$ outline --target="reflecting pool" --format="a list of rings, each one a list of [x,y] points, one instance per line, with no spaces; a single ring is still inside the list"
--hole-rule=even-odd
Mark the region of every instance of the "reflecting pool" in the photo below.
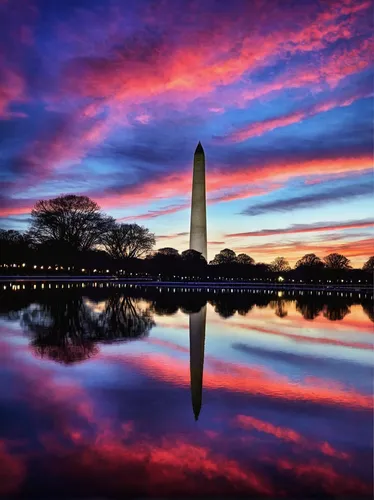
[[[373,358],[374,322],[372,295],[328,292],[246,292],[214,289],[199,292],[107,284],[106,283],[5,283],[0,303],[0,495],[9,498],[67,498],[184,497],[370,498],[373,486]]]

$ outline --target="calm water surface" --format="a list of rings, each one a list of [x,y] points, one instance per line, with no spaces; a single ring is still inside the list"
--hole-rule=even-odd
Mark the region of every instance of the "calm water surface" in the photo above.
[[[219,292],[171,292],[100,285],[42,284],[8,285],[2,293],[0,311],[0,494],[7,498],[92,498],[222,496],[287,498],[304,497],[371,498],[373,458],[373,325],[372,297],[343,295]]]

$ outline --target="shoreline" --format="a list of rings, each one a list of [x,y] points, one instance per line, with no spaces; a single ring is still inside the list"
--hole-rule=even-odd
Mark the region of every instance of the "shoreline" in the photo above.
[[[264,290],[273,289],[277,290],[312,291],[333,291],[354,292],[358,293],[362,292],[369,293],[374,291],[372,284],[320,284],[316,285],[308,283],[275,283],[232,281],[169,281],[147,280],[124,278],[109,276],[104,277],[78,276],[0,276],[0,282],[6,283],[19,282],[76,282],[94,283],[97,282],[115,283],[140,287],[153,287],[161,289],[165,288],[182,289],[206,290],[213,289],[232,289],[236,291],[241,290]]]

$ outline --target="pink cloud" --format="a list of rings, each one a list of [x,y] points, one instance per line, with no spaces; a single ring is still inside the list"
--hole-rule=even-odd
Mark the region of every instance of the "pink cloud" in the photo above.
[[[245,72],[263,65],[267,61],[286,52],[302,52],[319,49],[338,39],[349,39],[354,36],[355,15],[362,11],[347,3],[342,10],[341,2],[331,2],[322,13],[306,18],[306,25],[295,22],[297,27],[290,33],[289,29],[265,35],[255,28],[242,40],[240,32],[236,27],[238,20],[224,18],[224,22],[205,31],[195,32],[179,45],[171,45],[166,37],[161,38],[156,50],[151,51],[146,39],[136,37],[123,49],[114,49],[108,56],[108,46],[121,46],[121,25],[123,18],[116,9],[109,9],[109,17],[106,24],[109,31],[108,40],[100,40],[97,47],[97,57],[72,57],[65,65],[61,78],[61,95],[50,97],[58,101],[65,97],[90,97],[102,99],[98,107],[106,110],[106,118],[100,118],[101,123],[86,123],[85,112],[72,118],[71,130],[54,139],[42,156],[41,163],[56,164],[66,161],[79,161],[88,151],[106,138],[116,125],[126,122],[126,115],[134,105],[155,100],[174,104],[189,103],[196,98],[239,80]],[[102,26],[102,17],[93,12],[81,11],[81,22],[70,32],[65,28],[63,35],[68,41],[74,40],[82,54],[88,49],[84,40],[90,35],[82,29],[84,17],[88,18],[90,24]],[[169,18],[172,26],[177,12],[165,10],[163,5],[159,7],[165,19]],[[255,6],[256,15],[261,18],[269,14],[262,6]],[[75,126],[84,130],[77,141]],[[196,15],[188,4],[185,15]],[[272,13],[275,18],[280,8],[278,4]],[[140,115],[140,122],[148,121],[148,117]],[[38,147],[32,156],[41,157]],[[350,13],[349,19],[343,18],[348,14],[342,14],[348,9]],[[247,10],[243,9],[243,24]],[[297,21],[297,12],[292,13]],[[215,112],[222,109],[212,107]],[[144,58],[144,52],[150,56]]]
[[[280,440],[296,444],[304,448],[313,450],[315,449],[328,456],[343,459],[348,459],[349,455],[344,452],[340,452],[336,450],[327,442],[319,443],[308,439],[292,429],[283,427],[279,427],[267,422],[245,415],[237,415],[234,420],[234,424],[248,430],[254,430],[274,436]]]
[[[347,341],[337,339],[333,339],[326,337],[314,337],[307,335],[303,335],[291,334],[276,330],[272,329],[258,327],[249,324],[245,324],[235,323],[235,326],[242,328],[249,331],[254,331],[259,332],[270,335],[280,336],[296,342],[302,342],[326,345],[331,345],[343,347],[347,347],[351,349],[369,350],[373,350],[374,346],[370,343]]]
[[[13,103],[21,103],[26,101],[26,86],[23,78],[20,73],[10,69],[7,69],[0,58],[0,62],[2,66],[0,73],[0,119],[6,119],[19,116],[24,117],[23,113],[11,111],[9,106]]]
[[[187,232],[181,232],[179,233],[174,233],[167,235],[160,235],[156,236],[157,241],[158,240],[163,239],[173,239],[186,236],[190,234]]]
[[[156,210],[150,210],[147,212],[142,214],[138,214],[131,216],[123,217],[116,220],[121,221],[127,221],[146,220],[172,214],[191,207],[189,203],[182,203],[184,204],[173,205],[163,208]]]
[[[251,231],[247,232],[226,234],[225,237],[229,238],[244,237],[253,237],[275,235],[290,234],[314,232],[335,231],[340,231],[346,229],[354,229],[366,227],[374,227],[374,219],[370,220],[354,221],[331,223],[321,223],[292,225],[289,227],[278,229],[265,229],[258,231]]]
[[[22,459],[8,450],[4,442],[0,440],[0,464],[1,470],[0,493],[2,495],[10,495],[17,492],[25,478],[26,474],[26,470],[24,462]]]
[[[350,106],[354,101],[374,95],[372,89],[365,92],[361,92],[348,98],[331,98],[313,106],[303,111],[297,111],[278,117],[252,123],[230,133],[223,137],[219,137],[216,139],[225,142],[241,142],[253,137],[260,136],[275,129],[301,122],[306,119],[310,118],[320,113],[326,112],[334,108]]]

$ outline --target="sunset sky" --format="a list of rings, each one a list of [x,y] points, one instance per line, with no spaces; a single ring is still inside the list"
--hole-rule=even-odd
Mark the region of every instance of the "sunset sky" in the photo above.
[[[286,256],[292,264],[305,253],[314,252],[321,257],[335,250],[345,255],[358,267],[373,253],[374,235],[372,150],[373,146],[373,1],[360,0],[69,0],[58,2],[44,0],[0,0],[0,140],[1,182],[0,211],[2,228],[26,230],[35,201],[71,193],[88,195],[119,221],[142,223],[156,233],[158,247],[171,246],[183,251],[188,247],[189,213],[193,152],[200,139],[206,152],[208,204],[208,258],[225,247],[250,254],[256,261],[270,262],[277,256]]]

